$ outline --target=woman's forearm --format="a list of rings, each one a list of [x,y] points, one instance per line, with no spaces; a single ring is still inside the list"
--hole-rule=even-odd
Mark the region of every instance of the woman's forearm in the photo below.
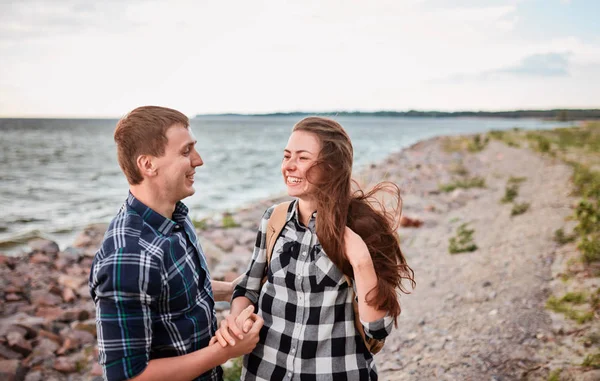
[[[376,306],[368,305],[366,301],[367,296],[377,296],[378,279],[372,262],[369,257],[369,260],[361,261],[360,263],[353,265],[354,279],[356,286],[356,291],[358,299],[358,307],[361,320],[368,322],[372,322],[381,319],[386,315],[386,311],[376,309]],[[371,290],[374,292],[368,295]]]

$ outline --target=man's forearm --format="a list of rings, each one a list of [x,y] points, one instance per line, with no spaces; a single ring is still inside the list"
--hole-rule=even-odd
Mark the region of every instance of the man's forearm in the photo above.
[[[181,356],[151,360],[143,372],[131,380],[134,381],[161,381],[165,380],[174,381],[189,381],[227,361],[229,357],[225,349],[218,345],[212,345],[189,354]]]

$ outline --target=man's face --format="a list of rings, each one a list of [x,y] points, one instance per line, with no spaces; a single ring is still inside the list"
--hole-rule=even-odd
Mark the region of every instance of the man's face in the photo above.
[[[166,135],[168,141],[166,146],[164,155],[154,159],[157,173],[155,180],[163,197],[174,203],[194,194],[195,191],[193,187],[195,170],[196,167],[203,165],[202,159],[195,148],[196,140],[190,128],[187,128],[181,125],[174,125],[167,130]]]

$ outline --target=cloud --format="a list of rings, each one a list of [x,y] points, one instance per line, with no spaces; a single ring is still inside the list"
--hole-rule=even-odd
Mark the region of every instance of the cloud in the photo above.
[[[545,54],[536,54],[526,57],[517,65],[503,69],[492,71],[491,74],[500,73],[514,74],[521,76],[540,76],[544,77],[569,76],[569,53],[547,53]]]
[[[534,54],[525,57],[516,64],[500,68],[471,73],[461,73],[438,79],[434,79],[429,83],[447,83],[449,84],[470,81],[487,81],[510,78],[523,78],[527,77],[532,78],[555,77],[569,77],[570,59],[571,53],[559,53],[553,52],[551,53]]]

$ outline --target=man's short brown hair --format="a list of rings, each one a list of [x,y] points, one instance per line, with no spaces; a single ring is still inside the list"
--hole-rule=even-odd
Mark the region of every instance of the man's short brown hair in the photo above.
[[[187,128],[189,125],[189,118],[182,113],[173,109],[155,106],[143,106],[135,109],[122,118],[117,124],[114,134],[114,139],[117,145],[117,156],[119,164],[127,179],[130,185],[135,185],[141,183],[143,178],[138,169],[136,161],[139,155],[149,155],[157,157],[164,155],[167,142],[166,131],[174,125],[182,125]]]

